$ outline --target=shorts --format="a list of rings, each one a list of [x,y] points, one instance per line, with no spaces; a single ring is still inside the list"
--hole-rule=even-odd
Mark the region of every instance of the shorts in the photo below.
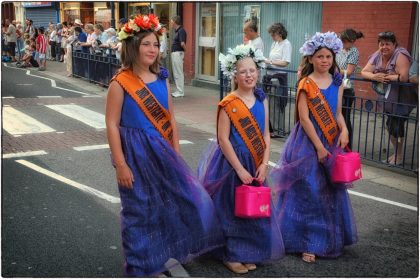
[[[11,56],[14,57],[16,54],[15,47],[16,49],[16,43],[14,42],[10,42],[6,45],[8,45],[8,51],[9,51]]]
[[[390,135],[396,138],[401,138],[405,136],[405,123],[407,120],[407,118],[405,117],[392,116],[388,116],[386,123],[386,126]]]

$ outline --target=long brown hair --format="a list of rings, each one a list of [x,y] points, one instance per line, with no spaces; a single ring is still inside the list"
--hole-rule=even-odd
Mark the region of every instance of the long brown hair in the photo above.
[[[303,68],[302,67],[300,78],[299,80],[310,75],[314,70],[314,68],[313,64],[309,62],[309,58],[314,56],[320,49],[324,48],[328,50],[332,53],[333,57],[333,63],[330,69],[329,68],[329,72],[331,75],[335,75],[334,74],[338,68],[338,66],[335,59],[336,56],[334,52],[330,49],[326,47],[320,47],[311,55],[304,56],[301,64]]]
[[[143,39],[150,34],[154,34],[160,47],[159,39],[159,35],[155,32],[149,30],[145,31],[141,30],[143,31],[138,32],[133,36],[131,36],[123,40],[122,43],[121,58],[122,66],[121,70],[126,70],[128,69],[133,70],[135,64],[138,63],[140,45]],[[159,74],[160,70],[159,64],[160,60],[158,55],[153,64],[149,68],[150,71],[155,74]]]

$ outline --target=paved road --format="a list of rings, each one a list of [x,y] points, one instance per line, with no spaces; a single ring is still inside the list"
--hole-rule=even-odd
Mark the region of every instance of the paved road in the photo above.
[[[121,277],[123,273],[123,263],[119,225],[120,204],[113,170],[110,164],[104,126],[104,96],[81,91],[69,83],[47,80],[45,73],[2,67],[3,132],[2,210],[2,275],[8,277]],[[336,260],[320,259],[313,265],[303,263],[297,255],[289,255],[279,262],[261,266],[243,277],[418,277],[418,230],[417,195],[402,190],[384,186],[371,180],[362,180],[355,185],[351,197],[358,227],[359,241],[356,245],[346,248],[343,256]],[[179,124],[183,154],[190,167],[195,168],[201,153],[214,135],[193,125]],[[235,276],[219,263],[206,255],[184,266],[190,277],[230,277]],[[272,152],[273,162],[280,156],[277,152]],[[186,273],[174,272],[179,276]]]

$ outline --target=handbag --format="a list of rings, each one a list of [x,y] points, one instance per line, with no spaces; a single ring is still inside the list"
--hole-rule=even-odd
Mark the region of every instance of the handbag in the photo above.
[[[270,217],[270,188],[266,186],[258,185],[260,186],[252,186],[243,184],[235,188],[235,211],[234,213],[236,217],[245,218],[263,218]]]
[[[346,152],[337,155],[332,169],[332,176],[331,178],[333,183],[350,183],[357,180],[362,178],[362,174],[360,154],[356,152],[352,152],[348,146],[346,146]]]
[[[349,78],[347,78],[347,70],[344,71],[344,76],[342,82],[343,88],[346,89],[352,88],[352,86],[351,82]]]

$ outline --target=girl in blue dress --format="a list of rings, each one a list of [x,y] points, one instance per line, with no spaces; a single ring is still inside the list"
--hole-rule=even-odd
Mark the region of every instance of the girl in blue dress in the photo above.
[[[315,256],[328,257],[337,257],[342,254],[344,246],[354,244],[357,240],[357,234],[350,200],[346,189],[349,185],[331,183],[329,177],[329,171],[334,160],[335,155],[349,143],[348,132],[342,113],[342,99],[343,89],[341,85],[342,77],[336,71],[335,54],[342,49],[342,43],[335,33],[318,33],[305,43],[300,50],[304,55],[303,66],[296,99],[297,110],[296,119],[297,123],[289,136],[277,166],[271,173],[272,181],[276,196],[277,214],[280,222],[286,253],[301,253],[303,261],[310,262],[315,262]]]
[[[229,94],[219,103],[217,129],[217,140],[210,145],[200,161],[198,171],[199,178],[210,194],[214,202],[225,237],[225,247],[217,250],[214,255],[224,263],[228,269],[236,273],[242,274],[257,268],[255,264],[270,260],[281,258],[285,254],[279,226],[274,218],[248,219],[234,216],[235,188],[243,184],[251,184],[255,179],[260,183],[264,183],[266,179],[269,157],[270,135],[268,129],[268,105],[264,92],[260,89],[256,89],[256,83],[258,79],[258,63],[264,60],[262,53],[250,46],[241,45],[229,50],[227,57],[221,54],[219,58],[225,75],[233,78],[234,91]],[[240,131],[235,124],[232,113],[237,114],[239,119],[255,119],[255,133],[247,134]],[[255,136],[254,140],[259,141],[261,148],[256,160],[248,145],[249,135]],[[231,103],[236,105],[228,107]]]
[[[167,78],[168,74],[165,68],[159,68],[158,60],[159,50],[159,31],[161,27],[156,17],[149,15],[147,23],[141,15],[127,23],[119,35],[123,41],[122,52],[122,68],[109,85],[106,112],[107,134],[121,198],[121,225],[123,249],[125,258],[125,276],[135,277],[156,276],[166,270],[165,264],[171,257],[183,263],[200,254],[219,246],[223,243],[222,234],[211,199],[180,155],[178,136]]]

